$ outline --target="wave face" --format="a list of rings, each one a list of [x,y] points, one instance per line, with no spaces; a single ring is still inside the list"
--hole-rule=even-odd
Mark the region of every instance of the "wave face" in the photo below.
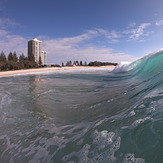
[[[163,51],[161,51],[151,54],[131,63],[129,63],[125,62],[117,66],[113,71],[114,73],[118,73],[127,72],[133,77],[134,76],[139,76],[141,75],[149,77],[149,76],[153,76],[157,73],[158,73],[163,70],[162,62],[163,58]]]
[[[163,148],[163,63],[163,52],[162,51],[147,56],[132,63],[118,66],[111,72],[104,70],[98,70],[63,72],[56,72],[56,73],[21,76],[6,78],[1,78],[0,87],[0,162],[30,162],[81,163],[132,163],[144,163],[163,162],[163,158],[162,154]]]

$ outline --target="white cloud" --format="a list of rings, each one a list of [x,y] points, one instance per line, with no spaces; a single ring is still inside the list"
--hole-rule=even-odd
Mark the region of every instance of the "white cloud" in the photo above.
[[[108,47],[104,46],[99,46],[87,44],[84,42],[86,42],[93,39],[100,36],[112,38],[119,38],[120,36],[113,32],[112,31],[110,35],[107,31],[101,29],[91,30],[81,35],[74,37],[55,39],[47,39],[43,41],[43,48],[47,51],[49,63],[56,63],[67,62],[65,61],[70,60],[95,61],[106,61],[111,62],[130,61],[136,59],[130,55],[125,54],[121,53],[115,53],[114,50]]]
[[[80,43],[84,41],[90,40],[95,38],[102,37],[106,39],[107,39],[107,41],[111,43],[112,42],[113,42],[118,39],[122,37],[121,36],[118,32],[114,31],[109,31],[99,28],[95,28],[94,30],[90,30],[84,31],[86,32],[82,34],[74,37],[64,38],[59,39],[55,39],[55,41],[60,42],[58,43],[67,44],[67,42],[70,46],[71,43],[74,44]]]
[[[121,38],[121,36],[118,32],[114,31],[110,31],[112,32],[102,29],[99,28],[98,30],[98,28],[96,29],[99,34],[104,36],[109,39],[114,39]]]
[[[89,62],[90,61],[106,61],[111,62],[130,61],[136,59],[130,55],[121,53],[118,53],[114,52],[114,49],[108,47],[109,45],[110,44],[103,45],[99,45],[94,42],[98,40],[98,39],[105,38],[105,40],[112,42],[117,39],[121,38],[121,36],[118,32],[114,31],[109,32],[109,31],[102,29],[96,29],[92,30],[88,30],[82,34],[77,36],[71,37],[61,38],[57,38],[39,37],[43,42],[43,50],[47,51],[47,55],[48,63],[53,63],[61,64],[62,60],[65,64],[68,60],[80,60]],[[27,43],[29,39],[21,36],[12,34],[12,33],[5,29],[0,29],[0,51],[4,51],[7,56],[10,51],[16,51],[18,55],[22,53],[23,52],[26,56],[27,52]]]
[[[9,31],[4,30],[0,30],[0,37],[7,36],[8,32]]]
[[[121,36],[120,32],[114,31],[115,30],[109,31],[104,29],[98,28],[96,28],[96,30],[98,34],[99,37],[102,37],[106,39],[105,41],[107,41],[109,43],[114,43],[119,42],[119,39],[122,38],[122,34]]]
[[[105,47],[100,47],[92,46],[82,47],[76,46],[76,43],[73,47],[72,43],[71,45],[64,45],[51,40],[47,40],[45,41],[44,42],[44,47],[47,52],[49,61],[51,63],[61,63],[62,61],[65,62],[69,60],[74,60],[91,61],[107,61],[111,62],[130,61],[136,59],[130,55],[119,53],[115,53],[114,54],[113,49]]]
[[[27,39],[23,37],[18,35],[14,35],[9,32],[6,30],[0,30],[0,51],[4,51],[7,56],[10,51],[15,51],[19,54],[23,53],[21,52],[26,53],[27,47]]]
[[[156,26],[160,26],[163,25],[163,20],[158,20],[160,21],[156,21]]]
[[[19,26],[18,25],[15,21],[7,18],[0,18],[0,27],[1,29],[12,28]]]
[[[142,41],[142,36],[146,36],[150,34],[152,32],[150,31],[146,31],[146,28],[152,25],[150,24],[152,23],[145,23],[140,25],[136,28],[124,31],[124,34],[128,34],[129,35],[129,39],[132,40]]]
[[[26,54],[27,48],[27,39],[24,37],[17,35],[12,34],[8,29],[11,28],[9,29],[13,28],[21,26],[20,25],[14,21],[8,18],[0,18],[0,52],[3,51],[4,51],[7,56],[10,51],[15,51],[18,53],[16,54],[21,54],[22,52]]]

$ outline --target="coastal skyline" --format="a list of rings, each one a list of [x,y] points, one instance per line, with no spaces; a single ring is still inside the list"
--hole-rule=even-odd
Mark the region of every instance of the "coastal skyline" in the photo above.
[[[132,61],[158,49],[163,48],[162,41],[163,43],[163,25],[163,12],[161,8],[162,4],[161,0],[153,1],[155,0],[132,1],[126,0],[119,2],[111,0],[92,0],[88,1],[74,0],[54,0],[44,1],[46,0],[25,1],[17,0],[13,1],[7,0],[0,0],[0,51],[4,51],[6,55],[11,51],[15,51],[19,54],[24,53],[27,57],[27,41],[35,37],[43,41],[43,48],[47,53],[47,58],[48,64],[55,63],[60,64],[69,60],[96,61],[108,61],[113,62],[128,61]]]

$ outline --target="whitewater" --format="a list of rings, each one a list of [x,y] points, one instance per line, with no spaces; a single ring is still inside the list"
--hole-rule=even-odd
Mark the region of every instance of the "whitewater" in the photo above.
[[[54,73],[33,74],[5,77],[0,78],[0,162],[5,163],[72,163],[159,163],[163,162],[163,157],[162,153],[163,149],[163,51],[155,52],[129,64],[118,65],[113,71],[103,70],[88,70],[56,72]]]

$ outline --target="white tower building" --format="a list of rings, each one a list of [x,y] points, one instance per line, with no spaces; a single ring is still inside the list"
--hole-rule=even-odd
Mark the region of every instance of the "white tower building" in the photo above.
[[[44,53],[42,53],[42,41],[41,41],[36,38],[31,39],[33,40],[28,41],[28,55],[33,55],[36,63],[39,63],[39,60],[40,58],[43,66],[45,62],[44,57],[45,59],[44,55],[43,57]]]
[[[46,65],[47,63],[46,55],[46,51],[42,51],[41,59],[42,63],[42,65]]]

